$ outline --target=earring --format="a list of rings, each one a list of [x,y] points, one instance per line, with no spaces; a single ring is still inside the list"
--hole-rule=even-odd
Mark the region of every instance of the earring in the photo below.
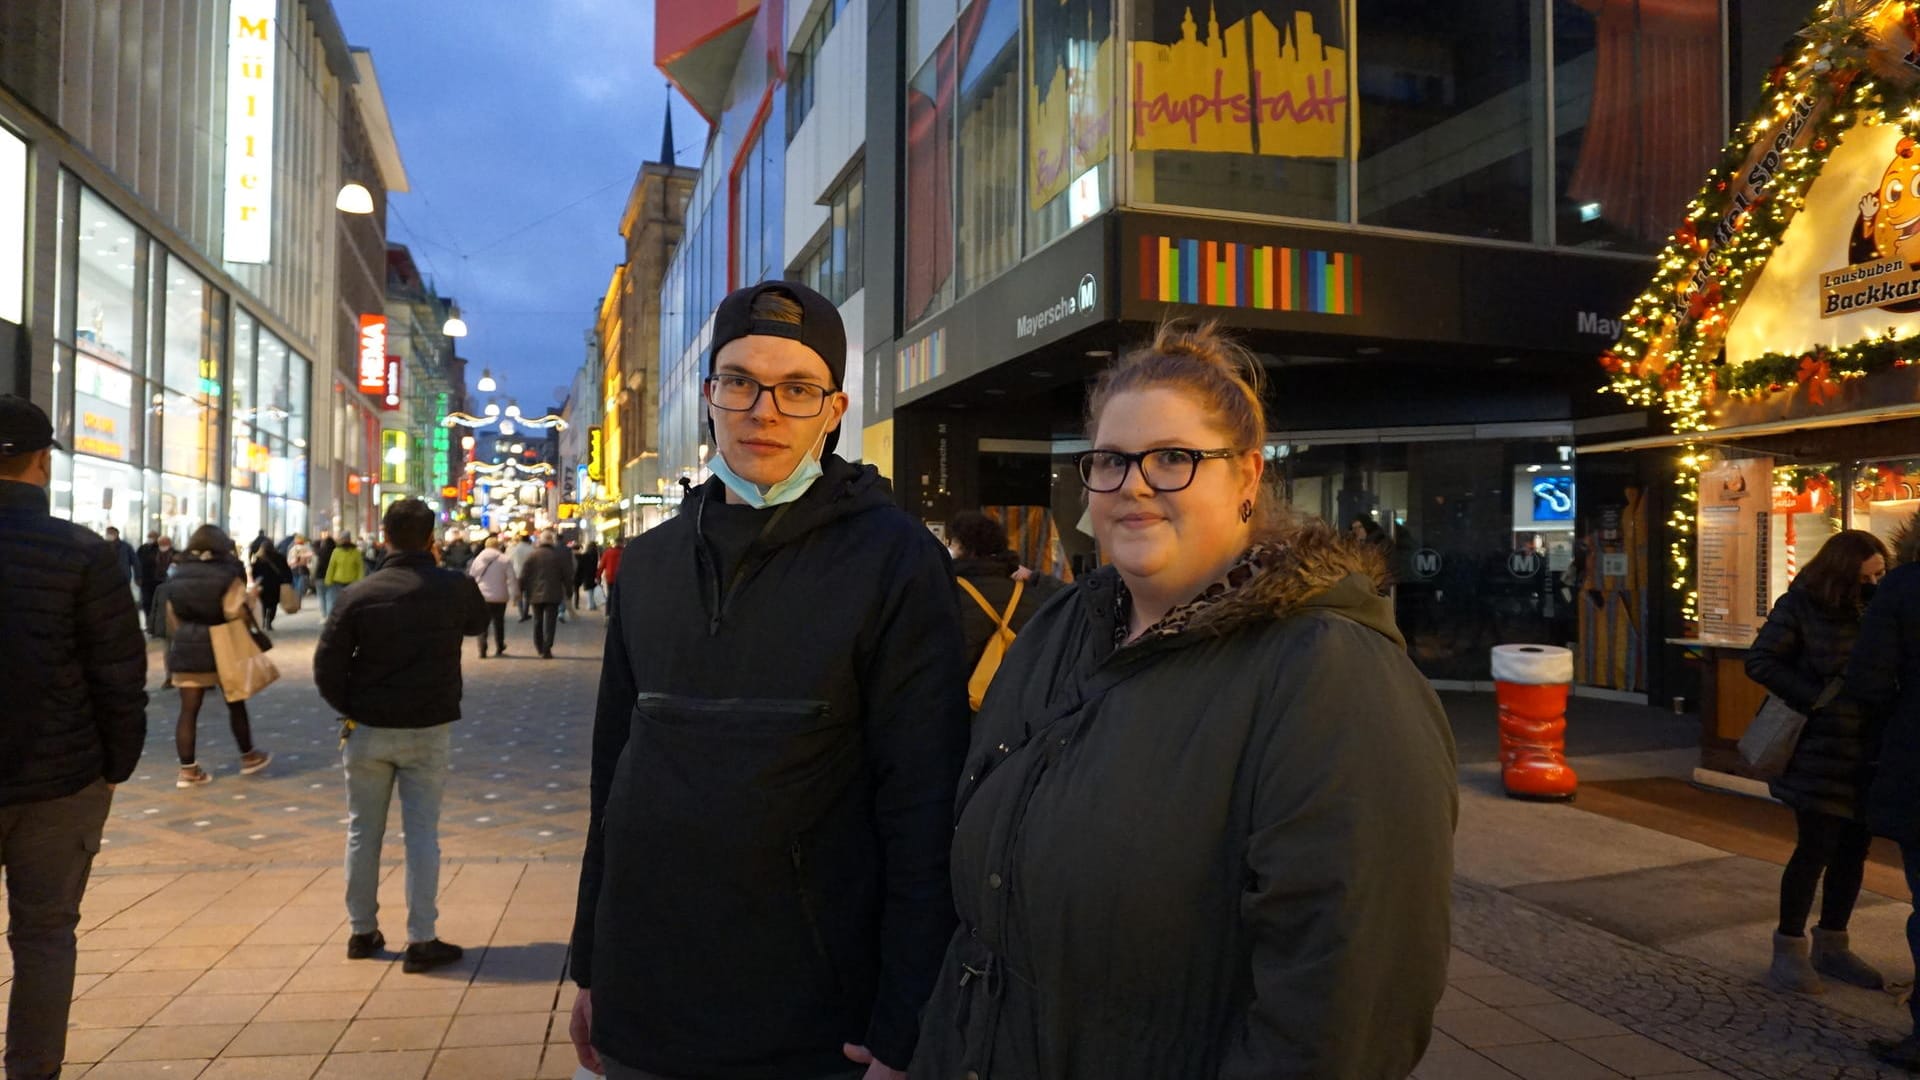
[[[1242,523],[1250,522],[1254,508],[1252,500],[1243,500],[1239,509],[1239,518]]]

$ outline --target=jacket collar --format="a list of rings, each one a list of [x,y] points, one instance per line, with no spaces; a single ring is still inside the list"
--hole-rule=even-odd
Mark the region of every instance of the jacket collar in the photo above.
[[[380,563],[379,569],[424,567],[431,568],[436,565],[429,551],[390,551]]]
[[[50,502],[47,490],[37,485],[11,480],[0,480],[0,509],[25,510],[42,514],[50,514]]]

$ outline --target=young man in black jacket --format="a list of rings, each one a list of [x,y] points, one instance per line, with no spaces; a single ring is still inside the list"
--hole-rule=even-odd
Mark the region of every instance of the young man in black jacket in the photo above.
[[[716,450],[713,480],[690,490],[677,517],[632,541],[611,609],[594,738],[589,828],[573,942],[572,975],[579,987],[570,1031],[583,1066],[606,1069],[609,1080],[660,1077],[900,1080],[914,1050],[920,1018],[955,920],[947,871],[955,788],[966,749],[967,715],[959,622],[947,556],[929,532],[897,507],[879,473],[831,454],[849,401],[841,387],[847,348],[838,311],[821,295],[792,283],[767,283],[730,294],[717,310],[707,399]]]
[[[7,936],[13,959],[4,1059],[7,1077],[34,1080],[58,1077],[64,1055],[76,964],[75,928],[94,853],[99,851],[113,786],[128,779],[138,762],[146,732],[146,652],[119,550],[85,528],[50,516],[47,492],[55,438],[47,414],[23,398],[0,395],[0,567],[0,639],[7,651],[7,708],[0,716],[0,760],[8,764],[0,784],[0,864],[4,865],[9,914]]]
[[[396,500],[382,520],[390,553],[375,572],[344,590],[325,626],[314,656],[314,679],[321,696],[342,715],[349,816],[346,900],[350,924],[348,958],[367,958],[380,952],[386,942],[378,927],[378,887],[381,846],[393,791],[398,786],[405,835],[408,939],[402,968],[412,974],[460,960],[462,949],[437,939],[438,820],[449,764],[451,723],[461,717],[461,641],[484,630],[488,614],[476,584],[460,573],[436,568],[430,549],[435,516],[420,499]]]

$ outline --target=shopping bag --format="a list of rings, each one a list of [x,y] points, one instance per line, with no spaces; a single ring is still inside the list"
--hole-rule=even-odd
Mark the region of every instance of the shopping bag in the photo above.
[[[1738,743],[1739,754],[1757,778],[1770,779],[1783,775],[1792,757],[1807,721],[1806,716],[1794,710],[1777,696],[1769,694]]]
[[[299,613],[302,598],[301,593],[290,584],[282,584],[280,588],[280,608],[286,615],[293,615]]]
[[[279,670],[254,641],[248,625],[243,620],[232,620],[209,628],[219,684],[228,702],[242,701],[277,681],[280,676]]]

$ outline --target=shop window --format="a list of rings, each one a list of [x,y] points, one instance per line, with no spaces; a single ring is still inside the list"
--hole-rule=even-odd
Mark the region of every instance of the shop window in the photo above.
[[[1556,142],[1555,217],[1560,245],[1651,252],[1658,250],[1717,157],[1724,135],[1720,89],[1722,32],[1719,0],[1664,0],[1657,4],[1553,0],[1553,50]]]
[[[256,372],[257,358],[256,347],[257,321],[247,312],[236,305],[235,319],[234,357],[228,381],[229,405],[237,429],[243,425],[250,428],[254,421],[258,404],[256,389]]]
[[[1852,527],[1872,532],[1892,546],[1894,537],[1920,510],[1920,458],[1865,461],[1855,467],[1850,511]]]
[[[310,401],[312,374],[312,365],[306,358],[296,353],[289,353],[289,415],[287,421],[288,438],[294,448],[303,452],[307,448],[310,419]],[[439,414],[444,417],[446,410],[441,409]]]
[[[935,53],[910,79],[907,87],[905,180],[906,188],[904,315],[908,326],[946,307],[953,299],[953,208],[952,163],[954,68],[951,34]]]
[[[1222,7],[1190,0],[1146,0],[1132,8],[1132,36],[1126,59],[1133,113],[1124,120],[1138,202],[1344,222],[1350,218],[1351,39],[1343,5],[1322,0],[1279,0]],[[1096,54],[1088,58],[1092,76],[1081,78],[1111,100],[1111,62]],[[1048,34],[1037,32],[1036,71],[1060,30],[1050,29],[1057,16],[1037,17]],[[1069,176],[1050,175],[1040,193],[1053,194],[1081,180],[1077,166]],[[1258,108],[1193,104],[1236,97],[1261,99]],[[1050,223],[1057,225],[1063,209],[1056,209]]]
[[[1510,241],[1546,240],[1535,232],[1535,204],[1547,196],[1534,190],[1533,168],[1546,112],[1543,71],[1532,45],[1546,10],[1530,0],[1358,0],[1357,95],[1360,127],[1359,220],[1366,224]]]
[[[71,520],[98,533],[109,527],[117,528],[128,542],[137,546],[144,536],[142,503],[145,495],[137,472],[132,466],[76,454],[72,463],[72,503]]]
[[[161,434],[161,466],[164,472],[204,480],[212,475],[219,430],[219,411],[196,398],[169,390],[159,393],[162,403],[157,410]]]
[[[1022,143],[1018,37],[1021,0],[974,0],[961,24],[972,25],[974,9],[980,9],[978,31],[960,67],[955,209],[958,295],[964,295],[1011,266],[1019,257],[1023,215],[1021,203]]]
[[[286,344],[263,328],[259,334],[256,369],[256,391],[259,396],[254,425],[263,433],[285,438],[292,404],[289,376],[289,360],[291,353]]]
[[[180,260],[169,254],[164,261],[163,381],[168,391],[192,395],[212,405],[220,402],[223,392],[220,338],[220,321],[215,291]]]
[[[1117,62],[1111,0],[1027,0],[1027,159],[1025,169],[1028,208],[1027,250],[1035,250],[1058,238],[1112,204],[1111,150],[1116,129],[1114,70]]]
[[[124,369],[134,370],[137,361],[135,311],[137,252],[144,239],[129,221],[89,189],[82,188],[79,197],[79,222],[75,237],[77,249],[75,324],[71,331],[74,344],[83,352]]]
[[[819,292],[838,306],[864,286],[863,261],[863,170],[858,170],[828,194],[829,222],[788,276]]]
[[[159,491],[158,527],[160,531],[173,539],[176,548],[184,550],[192,532],[201,525],[212,521],[210,509],[213,498],[206,483],[172,475],[161,475]]]
[[[99,361],[85,354],[74,356],[74,424],[71,448],[75,453],[125,462],[133,460],[137,437],[133,409],[136,393],[136,381],[130,373]]]

